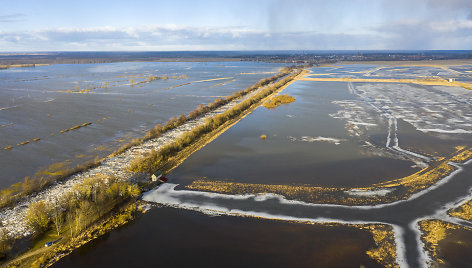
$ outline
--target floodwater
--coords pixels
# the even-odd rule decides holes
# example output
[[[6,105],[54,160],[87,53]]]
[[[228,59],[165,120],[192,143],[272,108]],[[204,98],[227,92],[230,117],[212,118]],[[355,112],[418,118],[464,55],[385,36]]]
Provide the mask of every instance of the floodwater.
[[[451,229],[446,231],[446,237],[440,242],[438,246],[439,250],[439,258],[443,259],[446,265],[450,267],[468,267],[472,262],[472,256],[470,253],[472,249],[472,233],[470,230],[458,229]]]
[[[216,140],[191,156],[180,166],[174,170],[170,176],[173,182],[185,185],[196,179],[204,178],[214,180],[229,180],[246,183],[281,184],[305,184],[321,186],[354,187],[365,186],[408,175],[415,171],[413,162],[373,154],[363,141],[359,140],[357,136],[351,138],[342,120],[332,117],[340,108],[334,102],[344,100],[357,100],[356,96],[349,93],[347,84],[343,82],[324,82],[296,81],[282,92],[296,98],[295,102],[269,110],[261,106],[223,134]],[[386,128],[383,122],[378,120],[370,126],[367,137],[371,143],[385,144],[387,136]],[[267,135],[266,141],[260,138],[261,133]]]
[[[168,183],[144,194],[143,200],[165,206],[152,209],[133,222],[79,249],[57,263],[56,267],[109,266],[201,266],[220,267],[224,266],[277,267],[377,267],[377,263],[364,253],[375,244],[367,231],[346,225],[327,226],[319,223],[331,222],[360,224],[383,223],[391,225],[394,229],[398,264],[402,267],[426,267],[427,258],[422,246],[416,223],[424,219],[452,220],[445,213],[450,208],[472,197],[471,160],[466,164],[455,165],[456,171],[432,187],[417,194],[409,200],[373,206],[344,206],[307,203],[269,194],[251,195],[238,195],[211,193],[184,189],[195,179],[224,180],[248,183],[287,184],[346,187],[365,186],[411,174],[438,157],[447,155],[455,150],[455,146],[470,146],[472,142],[472,92],[461,88],[397,84],[296,81],[282,92],[296,97],[295,102],[270,110],[260,107],[202,149],[192,155],[170,174]],[[450,232],[440,245],[442,256],[451,267],[471,267],[471,262],[466,252],[470,249],[470,233],[463,232]],[[394,68],[383,70],[377,66],[347,65],[312,69],[312,73],[323,73],[331,77],[346,76],[342,73],[358,76],[396,76]],[[450,75],[445,69],[412,67],[399,70],[400,74],[410,73],[412,77],[426,75]],[[268,136],[264,141],[258,137],[263,134]],[[461,223],[470,228],[471,223]],[[299,222],[310,221],[313,225]]]
[[[151,210],[132,223],[111,233],[105,237],[84,246],[58,262],[52,267],[148,267],[152,266],[171,267],[337,267],[382,267],[366,255],[366,251],[377,246],[368,231],[339,225],[328,226],[249,218],[225,216],[212,217],[193,211],[180,210],[168,207],[159,207]]]
[[[170,63],[136,62],[126,63],[57,65],[0,70],[0,159],[2,174],[0,188],[6,187],[54,163],[62,162],[55,169],[73,166],[99,156],[104,157],[122,144],[134,138],[142,136],[153,125],[166,122],[170,117],[189,112],[199,105],[208,103],[220,96],[230,95],[234,91],[244,89],[261,79],[272,76],[282,65],[278,64],[243,62],[174,62]],[[81,128],[61,133],[61,130],[69,129],[89,122],[93,124]],[[150,76],[165,76],[169,78],[147,82]],[[76,93],[88,89],[90,93]],[[27,141],[31,141],[23,145],[19,145]],[[10,150],[3,149],[12,146]]]
[[[170,174],[173,183],[185,186],[197,179],[218,180],[255,184],[291,184],[336,187],[360,187],[407,176],[426,166],[428,161],[453,153],[457,146],[472,146],[472,92],[461,88],[393,83],[360,83],[296,81],[282,92],[296,98],[295,102],[269,110],[261,106],[211,143],[191,156]],[[382,68],[372,65],[344,65],[311,69],[311,75],[318,74],[328,77],[344,76],[351,74],[362,76],[378,73],[389,78],[399,78],[407,71],[412,78],[436,74],[438,70],[444,75],[445,70],[434,67],[388,67]],[[268,135],[266,140],[260,138],[261,134]]]

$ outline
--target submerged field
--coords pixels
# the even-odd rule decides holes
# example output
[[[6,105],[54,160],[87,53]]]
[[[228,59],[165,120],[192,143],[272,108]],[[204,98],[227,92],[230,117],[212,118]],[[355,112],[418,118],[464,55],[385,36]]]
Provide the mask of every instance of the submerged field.
[[[58,173],[77,164],[108,155],[118,147],[134,138],[139,137],[157,123],[163,123],[173,116],[186,114],[200,104],[206,104],[221,96],[231,95],[234,91],[244,89],[258,81],[275,73],[282,65],[274,64],[238,62],[154,63],[137,63],[86,64],[41,66],[34,68],[19,68],[0,71],[0,160],[2,167],[1,189],[22,180],[24,176],[31,176],[41,170],[37,175],[42,176]]]
[[[145,200],[187,209],[193,209],[224,214],[288,220],[310,220],[317,222],[387,223],[394,226],[397,257],[393,265],[414,267],[435,261],[422,245],[417,234],[418,219],[447,218],[443,205],[450,208],[450,202],[469,199],[467,190],[472,186],[463,172],[470,173],[470,165],[461,166],[450,162],[462,163],[471,157],[472,135],[472,91],[465,87],[437,84],[402,82],[398,80],[405,78],[413,80],[434,76],[436,80],[452,78],[460,80],[468,76],[467,72],[458,73],[453,67],[413,66],[390,67],[362,65],[336,66],[312,69],[310,74],[289,86],[283,93],[292,96],[296,101],[270,109],[260,107],[209,145],[191,156],[181,165],[171,172],[172,184],[147,194]],[[338,81],[339,77],[393,79],[387,82],[375,80],[367,81]],[[337,207],[324,206],[323,203],[349,205]],[[462,70],[472,70],[472,66],[461,66]],[[316,76],[324,77],[318,81],[308,79]]]
[[[310,81],[302,78],[283,91],[295,98],[294,102],[271,109],[259,108],[215,141],[187,159],[184,163],[172,172],[173,182],[190,189],[239,194],[265,192],[281,194],[288,198],[318,203],[336,203],[349,204],[376,203],[405,198],[415,192],[428,187],[443,176],[448,175],[454,168],[447,165],[449,158],[472,145],[472,126],[467,119],[472,118],[472,91],[463,88],[395,83],[359,83],[328,81],[329,77],[350,73],[363,74],[383,70],[378,66],[349,66],[314,68],[306,77],[325,74],[327,81]],[[435,72],[426,68],[414,67],[417,74],[426,74]],[[402,186],[393,180],[402,178],[407,184]],[[445,167],[440,171],[435,171],[435,166]],[[394,77],[402,74],[403,69],[399,74],[389,72]],[[410,190],[405,191],[402,187],[407,185]],[[353,201],[355,197],[366,201]],[[266,135],[264,139],[259,138],[261,134]]]
[[[436,264],[471,264],[464,253],[469,247],[469,229],[459,229],[471,227],[469,203],[472,188],[470,160],[472,153],[472,91],[462,84],[448,84],[448,77],[467,84],[472,65],[450,66],[407,66],[343,64],[309,69],[310,73],[291,84],[280,93],[284,97],[275,98],[246,115],[206,146],[192,154],[168,174],[169,182],[144,194],[142,199],[147,202],[159,204],[130,224],[84,247],[57,263],[59,267],[81,267],[87,265],[120,265],[147,266],[157,255],[164,265],[186,266],[192,264],[214,267],[229,266],[271,266],[418,267]],[[103,65],[105,69],[115,70],[110,77],[118,77],[117,72],[132,72],[126,77],[128,85],[112,87],[97,87],[83,95],[79,87],[73,92],[50,92],[60,96],[48,102],[52,105],[59,100],[81,95],[84,108],[84,125],[61,132],[63,125],[57,129],[65,137],[75,135],[79,147],[100,147],[104,156],[121,141],[142,135],[145,129],[174,115],[186,113],[200,103],[210,102],[215,96],[230,95],[232,91],[243,89],[278,69],[279,65],[239,63],[196,63],[148,64],[129,63],[124,66]],[[28,154],[27,148],[48,151],[48,147],[39,147],[42,143],[56,146],[54,136],[5,149],[1,157]],[[459,226],[458,230],[432,227],[423,223],[440,221]],[[62,155],[58,148],[52,156],[66,159],[78,153],[75,147],[67,148]],[[107,118],[85,120],[101,112],[113,112],[115,116]],[[164,64],[169,75],[163,80],[163,73],[150,73],[160,64]],[[104,96],[89,113],[85,112],[95,96]],[[23,106],[0,110],[8,114]],[[64,108],[70,117],[80,115]],[[462,204],[462,210],[448,211]],[[92,156],[89,148],[81,154]],[[5,122],[3,129],[15,126]],[[94,133],[93,143],[87,132]],[[9,134],[10,144],[16,136]],[[455,241],[464,234],[464,240]]]
[[[345,83],[334,83],[297,81],[283,92],[295,97],[295,102],[271,110],[261,107],[245,118],[215,141],[187,159],[185,163],[172,172],[172,178],[178,183],[185,185],[196,179],[223,180],[246,183],[314,185],[327,187],[366,186],[404,176],[417,170],[410,161],[377,153],[363,141],[349,135],[342,121],[333,116],[339,109],[335,102],[341,100],[350,100],[355,101],[356,97],[349,93]],[[382,145],[386,143],[385,122],[371,123],[368,135],[374,137],[375,141],[367,140]],[[259,138],[262,133],[268,135],[265,140]]]
[[[351,226],[331,225],[320,226],[302,223],[292,223],[259,219],[222,216],[214,218],[196,212],[166,208],[156,208],[145,214],[135,223],[114,232],[106,238],[86,246],[58,263],[53,267],[118,266],[146,267],[151,263],[158,262],[160,266],[173,267],[179,266],[232,267],[253,266],[266,267],[309,267],[314,264],[324,267],[348,267],[364,265],[366,267],[383,267],[365,255],[366,251],[379,249],[368,229],[360,229]],[[116,259],[117,254],[122,257]]]

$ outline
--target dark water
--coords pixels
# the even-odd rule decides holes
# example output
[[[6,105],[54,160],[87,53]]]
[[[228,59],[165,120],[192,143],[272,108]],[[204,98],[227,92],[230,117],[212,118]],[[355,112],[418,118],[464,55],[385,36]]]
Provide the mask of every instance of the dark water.
[[[470,253],[472,250],[472,231],[463,229],[459,229],[457,230],[448,230],[445,238],[439,244],[439,257],[445,261],[447,266],[452,267],[469,267],[472,263],[472,256]]]
[[[415,171],[411,162],[366,153],[359,139],[349,136],[342,120],[330,117],[341,108],[331,102],[337,100],[356,100],[356,96],[348,93],[347,83],[297,81],[283,91],[297,98],[295,102],[271,111],[259,108],[201,150],[195,153],[169,175],[170,182],[185,185],[198,178],[221,179],[252,183],[311,184],[329,186],[360,186],[403,176]],[[55,267],[149,266],[180,267],[184,266],[237,267],[361,267],[374,267],[378,264],[366,256],[365,251],[374,245],[368,232],[345,226],[330,227],[264,219],[225,216],[213,217],[196,212],[166,207],[153,209],[129,225],[85,246],[57,263]],[[432,216],[446,204],[470,196],[472,171],[470,163],[459,173],[446,182],[411,200],[390,205],[360,209],[355,207],[314,205],[284,202],[278,196],[262,200],[255,197],[243,199],[198,192],[160,188],[148,195],[163,199],[159,203],[199,209],[206,208],[229,212],[237,211],[256,216],[270,215],[285,220],[300,218],[322,221],[355,222],[381,222],[394,225],[404,232],[398,233],[401,249],[405,249],[405,263],[410,267],[421,267],[423,263],[418,246],[417,233],[411,227],[415,221]],[[398,133],[401,148],[429,154],[451,152],[451,147],[461,143],[456,140],[423,133],[399,118]],[[442,254],[451,267],[468,267],[472,265],[467,253],[470,234],[459,233],[450,235],[441,245]],[[366,134],[368,140],[377,145],[386,143],[386,121],[379,120]],[[302,136],[335,138],[341,140],[339,144],[301,141]],[[345,72],[357,71],[355,66],[345,66]],[[260,140],[260,134],[267,134],[267,140]],[[359,67],[361,71],[369,68]]]
[[[417,130],[410,124],[402,120],[398,120],[398,136],[401,142],[400,146],[403,148],[426,155],[430,155],[441,156],[452,154],[456,151],[455,146],[461,146],[465,145],[472,146],[472,141],[469,136],[461,137],[451,137],[447,135],[439,135],[435,136],[431,135],[427,135]],[[437,136],[445,136],[441,138]]]
[[[79,249],[57,263],[52,267],[148,267],[152,266],[167,267],[361,267],[382,267],[364,253],[376,245],[368,231],[344,226],[321,226],[297,223],[225,216],[211,217],[195,212],[163,207],[153,209],[134,222],[106,236]]]
[[[424,262],[418,250],[419,244],[418,237],[413,223],[423,218],[433,217],[437,212],[443,210],[446,204],[469,199],[472,188],[472,165],[463,166],[462,172],[458,173],[446,182],[425,192],[416,198],[383,206],[361,208],[345,206],[313,205],[285,202],[276,197],[263,200],[254,197],[240,198],[190,191],[159,189],[149,193],[145,200],[166,204],[176,204],[183,207],[201,208],[222,211],[236,211],[256,216],[271,217],[288,220],[293,219],[312,219],[317,221],[350,222],[380,222],[394,225],[401,229],[402,233],[397,233],[401,241],[398,245],[401,252],[404,248],[405,256],[405,263],[411,267],[421,267]]]
[[[359,267],[359,264],[371,266],[365,258],[364,250],[370,247],[371,239],[363,235],[361,231],[348,227],[330,227],[300,224],[292,222],[274,221],[252,218],[222,216],[212,217],[200,213],[172,208],[156,208],[124,228],[114,231],[104,239],[96,240],[63,259],[57,265],[61,267],[88,265],[99,267],[108,263],[115,264],[119,262],[127,265],[149,265],[158,256],[164,265],[171,265],[170,259],[176,262],[176,266],[188,264],[196,252],[198,256],[195,260],[196,266],[200,266],[201,258],[206,259],[210,266],[233,262],[240,259],[242,254],[250,258],[246,264],[243,259],[241,263],[253,267],[252,263],[259,264],[273,261],[271,256],[283,248],[288,252],[293,249],[298,253],[283,254],[283,257],[293,256],[290,262],[278,261],[276,266],[286,267],[311,266],[321,263],[320,267]],[[411,227],[411,223],[421,218],[433,215],[446,204],[470,196],[472,170],[469,164],[464,170],[453,177],[447,182],[413,200],[397,203],[389,206],[364,209],[342,206],[304,205],[280,202],[277,198],[261,201],[253,198],[243,199],[231,199],[179,191],[170,192],[170,197],[177,203],[190,205],[195,208],[210,207],[231,211],[235,209],[254,215],[273,215],[281,219],[297,218],[308,219],[331,219],[331,221],[356,222],[382,222],[395,225],[403,230],[400,247],[405,249],[407,264],[411,267],[422,267],[422,261],[419,257],[417,235]],[[465,250],[468,249],[470,232],[453,232],[440,245],[443,256],[454,267],[468,267],[472,264]],[[270,255],[259,254],[259,247],[266,248]],[[311,255],[306,255],[298,246],[308,250]],[[162,196],[165,192],[151,193],[150,195]],[[293,241],[293,245],[288,240]]]
[[[250,86],[260,79],[272,76],[269,72],[276,72],[281,65],[275,64],[240,62],[208,62],[178,63],[129,62],[127,63],[56,65],[27,68],[0,70],[0,168],[2,172],[0,188],[5,187],[53,163],[67,161],[68,167],[92,159],[96,156],[106,156],[121,144],[133,138],[140,136],[154,124],[167,121],[170,117],[191,111],[199,104],[212,101],[219,96],[225,96]],[[160,76],[167,75],[171,79],[161,80],[130,86],[130,79],[140,82],[145,80],[149,75]],[[108,82],[108,87],[93,89],[87,94],[57,92],[101,86]],[[59,132],[87,122],[93,122],[90,126],[63,133]],[[22,146],[16,145],[22,142],[31,141],[36,138],[42,139]],[[171,76],[188,75],[186,79],[172,79]],[[194,82],[217,78],[228,78],[228,79],[200,82]],[[170,89],[165,88],[190,83],[190,84]],[[3,150],[8,146],[14,146],[10,151]],[[217,85],[224,82],[228,84]]]

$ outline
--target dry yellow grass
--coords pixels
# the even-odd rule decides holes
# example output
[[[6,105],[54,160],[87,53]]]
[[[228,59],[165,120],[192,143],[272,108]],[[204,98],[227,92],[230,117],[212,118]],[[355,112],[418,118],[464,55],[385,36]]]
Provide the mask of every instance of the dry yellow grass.
[[[7,65],[3,64],[1,66],[0,64],[0,69],[18,68],[31,67],[35,67],[51,65],[49,64],[11,64]]]
[[[449,211],[448,214],[453,217],[459,218],[470,221],[472,220],[472,200],[469,200],[468,202],[464,204],[459,207]]]
[[[274,74],[278,72],[242,72],[239,74],[243,75],[247,75],[260,74]]]
[[[426,85],[437,85],[441,86],[462,87],[468,89],[472,89],[472,84],[468,83],[458,82],[456,81],[450,82],[446,80],[438,78],[413,79],[384,79],[348,78],[341,78],[311,77],[304,77],[297,80],[306,81],[319,81],[342,82],[359,82],[382,83],[408,83]]]
[[[222,83],[218,83],[209,87],[210,88],[211,88],[227,84],[228,83],[236,81],[236,79],[233,79],[233,80],[221,82]]]
[[[466,161],[471,158],[472,158],[472,148],[469,149],[465,150],[464,150],[450,159],[450,161],[461,163]],[[458,149],[462,148],[464,147],[460,147]]]
[[[271,98],[263,104],[264,107],[268,109],[273,109],[283,104],[288,104],[293,102],[296,100],[295,97],[293,97],[287,94],[281,94],[283,95],[278,95],[274,97]]]
[[[222,77],[222,78],[206,79],[207,80],[192,81],[194,83],[206,82],[211,81],[215,81],[220,80],[231,79],[235,77]]]
[[[341,62],[338,64],[350,64],[373,65],[396,66],[408,67],[406,66],[425,66],[434,67],[449,66],[472,65],[472,60],[466,59],[462,60],[439,60],[417,61],[351,61]]]
[[[338,188],[332,188],[320,187],[305,185],[281,185],[259,184],[242,183],[223,181],[213,181],[202,179],[193,181],[194,182],[186,187],[193,190],[206,191],[230,194],[253,194],[270,193],[279,194],[292,199],[298,198],[300,196],[308,196],[310,201],[316,201],[316,196],[322,192],[335,192]]]
[[[441,241],[447,237],[448,231],[453,230],[460,229],[471,230],[471,229],[439,220],[435,219],[433,220],[424,220],[419,223],[422,233],[421,238],[425,245],[425,247],[434,263],[433,263],[432,267],[439,267],[445,264],[445,261],[441,258],[440,253],[440,249],[439,245]]]
[[[393,232],[392,227],[388,225],[383,225],[377,224],[375,225],[366,225],[361,227],[361,229],[366,229],[370,231],[377,246],[378,247],[369,249],[366,253],[369,257],[375,260],[379,263],[388,268],[395,268],[400,266],[396,263],[396,256],[397,258],[395,240]]]

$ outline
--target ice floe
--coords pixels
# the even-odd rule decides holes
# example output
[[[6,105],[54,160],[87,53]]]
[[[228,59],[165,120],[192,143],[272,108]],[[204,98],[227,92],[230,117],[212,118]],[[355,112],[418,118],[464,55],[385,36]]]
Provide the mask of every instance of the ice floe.
[[[369,190],[357,189],[353,189],[346,191],[345,192],[350,195],[357,196],[385,196],[390,193],[394,191],[396,189],[389,188],[391,189],[387,189]]]
[[[342,139],[328,137],[317,136],[319,137],[302,136],[301,138],[296,138],[292,136],[288,136],[288,139],[292,141],[311,142],[324,142],[331,143],[337,145],[342,144],[340,143],[346,140]]]

